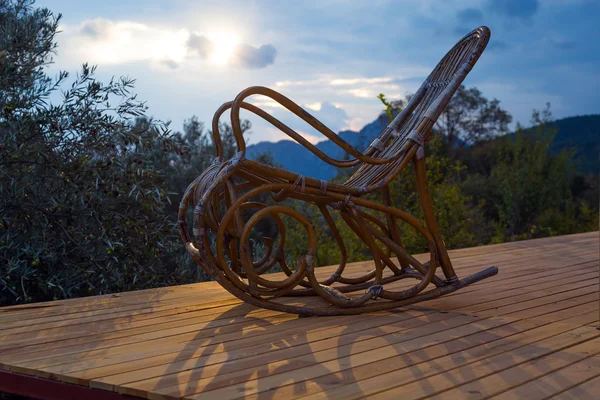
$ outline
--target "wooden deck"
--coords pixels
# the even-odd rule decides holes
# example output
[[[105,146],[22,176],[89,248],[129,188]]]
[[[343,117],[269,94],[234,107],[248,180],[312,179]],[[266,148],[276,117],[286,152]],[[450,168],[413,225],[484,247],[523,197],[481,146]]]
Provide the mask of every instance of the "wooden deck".
[[[91,392],[108,397],[108,391],[154,399],[183,398],[319,399],[329,398],[354,399],[372,396],[378,399],[460,398],[529,399],[600,399],[599,269],[599,233],[581,234],[450,251],[459,275],[466,275],[492,265],[499,266],[500,274],[445,297],[400,310],[358,316],[301,318],[244,305],[213,282],[0,309],[0,391],[17,381],[32,385],[55,381],[99,389]],[[368,262],[351,264],[350,271],[369,267]],[[57,395],[47,388],[48,398]]]

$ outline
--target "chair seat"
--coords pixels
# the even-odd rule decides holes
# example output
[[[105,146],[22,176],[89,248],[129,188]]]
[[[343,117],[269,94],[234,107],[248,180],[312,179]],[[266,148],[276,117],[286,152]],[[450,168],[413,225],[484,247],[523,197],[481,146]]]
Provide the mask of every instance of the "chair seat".
[[[331,192],[347,194],[358,196],[365,194],[365,191],[358,187],[351,186],[344,183],[335,183],[330,181],[322,180],[296,173],[280,168],[264,164],[257,161],[247,159],[242,162],[239,172],[239,176],[249,179],[260,181],[265,184],[270,183],[296,183],[296,191],[302,194],[302,188],[310,188],[317,189],[324,192]]]

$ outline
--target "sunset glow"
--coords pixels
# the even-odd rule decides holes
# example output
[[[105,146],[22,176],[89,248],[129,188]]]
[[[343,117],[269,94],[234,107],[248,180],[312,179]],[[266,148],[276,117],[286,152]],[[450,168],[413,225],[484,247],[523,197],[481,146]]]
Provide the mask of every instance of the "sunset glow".
[[[214,42],[214,46],[212,51],[208,59],[214,64],[223,65],[227,64],[239,43],[238,36],[230,32],[220,32],[207,36]]]

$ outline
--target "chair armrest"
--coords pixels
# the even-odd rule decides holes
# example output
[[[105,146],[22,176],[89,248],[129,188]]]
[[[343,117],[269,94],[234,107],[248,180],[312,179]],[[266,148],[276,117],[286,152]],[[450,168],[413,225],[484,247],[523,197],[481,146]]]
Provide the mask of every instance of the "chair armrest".
[[[305,139],[305,138],[271,115],[257,107],[249,103],[241,102],[239,107],[247,110],[260,117],[285,133],[297,142],[306,148],[321,159],[331,165],[342,168],[351,167],[357,165],[361,161],[356,159],[348,160],[338,160],[330,157]],[[233,107],[234,102],[227,102],[220,107],[215,114],[212,125],[213,129],[213,137],[217,151],[217,156],[222,157],[223,151],[218,124],[219,119],[223,112]],[[233,129],[234,136],[239,152],[245,153],[245,142],[240,129]],[[240,123],[238,116],[237,122]]]
[[[369,164],[386,164],[395,161],[401,157],[402,153],[389,158],[374,158],[361,153],[305,110],[285,96],[271,89],[264,87],[255,86],[243,90],[232,103],[225,103],[217,112],[213,121],[213,132],[218,131],[218,118],[226,109],[231,108],[231,125],[239,151],[245,154],[245,143],[242,136],[239,112],[241,107],[258,115],[282,131],[324,161],[337,167],[353,167],[362,162]],[[343,150],[356,158],[348,160],[337,160],[330,157],[317,148],[296,132],[280,121],[257,107],[244,102],[246,98],[255,94],[259,94],[270,98],[280,104],[313,127]]]

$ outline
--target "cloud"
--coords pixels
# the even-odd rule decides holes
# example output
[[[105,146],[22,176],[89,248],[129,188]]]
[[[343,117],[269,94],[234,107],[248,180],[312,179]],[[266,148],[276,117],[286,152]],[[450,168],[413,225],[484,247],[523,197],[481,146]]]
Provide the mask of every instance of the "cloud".
[[[159,62],[159,63],[167,67],[172,69],[176,69],[179,68],[180,64],[175,61],[171,59],[164,59],[160,61]]]
[[[283,140],[293,140],[292,138],[280,130],[269,125],[264,128],[265,134],[263,139],[272,142],[277,142]],[[310,134],[302,130],[294,129],[296,132],[302,136],[308,141],[313,144],[315,144],[326,139],[321,133]]]
[[[245,43],[243,44],[239,44],[234,50],[230,61],[231,65],[252,69],[258,69],[267,67],[269,65],[274,63],[277,52],[274,46],[269,44],[261,46],[257,48]]]
[[[318,102],[313,102],[315,103],[311,103],[305,104],[305,107],[309,109],[314,111],[318,111],[321,109],[322,105],[322,103]]]
[[[464,83],[468,86],[478,86],[488,98],[497,97],[513,113],[515,120],[528,121],[531,109],[543,107],[546,100],[551,100],[558,117],[576,113],[593,113],[598,102],[598,69],[600,54],[598,41],[586,40],[596,26],[600,11],[600,1],[582,0],[513,1],[485,0],[464,0],[457,2],[434,0],[414,3],[411,7],[398,7],[396,2],[380,1],[377,7],[368,2],[347,2],[341,12],[338,2],[287,2],[285,7],[261,7],[252,2],[237,2],[234,6],[205,4],[201,10],[196,7],[173,7],[152,13],[129,7],[117,16],[109,10],[97,11],[107,20],[79,19],[76,12],[69,20],[73,25],[57,36],[60,46],[52,72],[59,68],[71,70],[85,61],[100,65],[99,73],[106,76],[128,74],[138,78],[138,87],[150,106],[150,112],[177,125],[194,113],[209,124],[215,107],[235,96],[241,88],[257,84],[273,87],[301,105],[326,101],[340,105],[349,116],[348,126],[357,130],[378,116],[383,106],[374,96],[382,92],[391,100],[416,90],[439,60],[460,37],[478,25],[485,24],[492,28],[492,38],[485,55]],[[218,44],[218,32],[237,33],[239,41],[259,49],[261,45],[272,44],[277,50],[274,62],[265,69],[240,69],[231,74],[233,67],[215,67],[207,46],[204,58],[187,45],[193,33]],[[268,136],[257,118],[252,140],[266,140]],[[389,77],[393,81],[367,82],[354,80]],[[563,99],[560,113],[555,95]],[[513,84],[514,88],[507,94],[505,84]],[[169,69],[175,62],[181,66],[178,70]],[[309,127],[301,126],[306,132],[313,134]],[[497,86],[484,86],[497,81]],[[538,93],[534,99],[528,93]]]
[[[319,120],[325,125],[335,132],[337,132],[341,129],[347,126],[348,115],[345,110],[340,107],[337,107],[329,102],[325,101],[326,102],[322,102],[319,110],[312,110],[311,113],[314,116]],[[325,139],[323,136],[323,140]]]
[[[104,19],[84,20],[78,27],[68,26],[63,27],[64,37],[61,47],[62,53],[72,60],[78,63],[83,61],[95,64],[120,64],[143,61],[166,66],[170,68],[177,68],[184,59],[186,52],[185,43],[188,33],[184,30],[171,30],[151,27],[144,24],[127,21],[112,21]]]
[[[318,92],[340,105],[342,103],[355,105],[364,103],[365,100],[370,100],[372,107],[379,108],[380,102],[377,98],[380,93],[385,93],[388,98],[395,99],[403,98],[408,93],[415,90],[420,86],[427,75],[419,70],[418,75],[414,77],[396,76],[381,76],[377,77],[347,76],[323,75],[317,78],[309,80],[287,81],[276,81],[275,86],[280,89],[287,90],[306,95],[305,103],[312,109],[318,109],[320,103],[311,103],[314,93]]]
[[[375,91],[368,89],[362,88],[358,88],[356,89],[351,89],[347,90],[347,93],[355,97],[362,98],[374,98],[378,95]]]
[[[295,81],[276,81],[275,85],[280,88],[291,87],[311,87],[316,89],[320,88],[329,87],[340,91],[340,93],[360,93],[356,90],[365,90],[374,88],[377,90],[396,90],[401,88],[396,82],[400,82],[405,77],[394,77],[386,76],[369,78],[359,77],[344,78],[329,75],[323,76],[316,79]],[[358,94],[357,97],[367,97]]]
[[[303,136],[312,143],[319,141],[326,140],[326,137],[315,131],[303,121],[276,102],[256,100],[251,102],[254,105],[262,108]],[[304,107],[310,109],[309,113],[316,118],[333,131],[338,132],[343,129],[349,127],[350,118],[345,110],[339,105],[326,101],[321,102],[316,102],[305,104]],[[284,138],[280,134],[278,137]]]
[[[488,6],[491,10],[499,14],[512,18],[519,19],[524,22],[529,20],[537,13],[539,6],[538,0],[489,0]]]
[[[279,103],[275,101],[269,100],[255,100],[253,99],[249,102],[253,105],[260,108],[266,107],[267,108],[276,108],[285,109],[285,107]]]
[[[89,20],[83,22],[80,28],[80,32],[84,35],[89,37],[96,38],[102,35],[109,29],[110,25],[109,21],[101,19],[96,19],[94,20]]]
[[[254,69],[263,68],[274,63],[277,52],[274,46],[268,44],[256,47],[246,43],[239,43],[233,32],[226,33],[202,34],[183,29],[175,30],[128,21],[115,21],[100,18],[84,21],[78,26],[64,26],[65,40],[61,47],[69,57],[79,63],[83,60],[98,64],[119,64],[144,61],[174,69],[195,58],[215,64],[229,65],[243,68]]]
[[[295,81],[288,80],[284,81],[276,81],[275,85],[278,87],[289,87],[308,86],[318,81],[314,80],[300,81],[301,80]]]
[[[394,79],[390,77],[377,77],[375,78],[362,78],[340,79],[334,79],[329,82],[330,85],[338,86],[339,85],[347,85],[366,84],[370,84],[385,83],[389,82]]]
[[[269,44],[260,46],[258,48],[246,43],[237,43],[237,40],[232,36],[218,38],[215,40],[203,35],[192,33],[186,43],[189,52],[196,55],[202,60],[211,59],[214,55],[217,62],[243,68],[252,69],[257,69],[264,68],[274,63],[277,52],[274,46]]]
[[[297,87],[308,86],[319,87],[326,86],[337,87],[346,86],[369,85],[377,84],[378,86],[390,84],[395,80],[402,79],[402,77],[399,78],[386,76],[369,78],[361,77],[344,78],[327,75],[328,76],[323,76],[316,79],[308,80],[303,80],[293,81],[289,80],[285,81],[276,81],[275,85],[278,87]]]
[[[212,51],[214,51],[215,46],[213,42],[205,36],[192,33],[189,37],[186,43],[187,48],[198,55],[202,60],[207,59]]]

